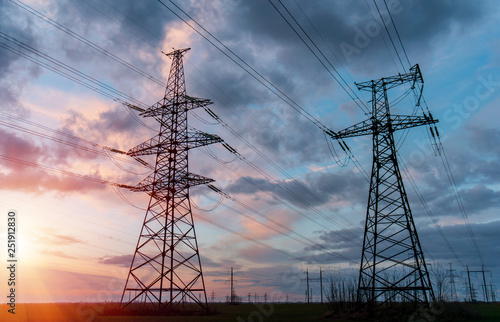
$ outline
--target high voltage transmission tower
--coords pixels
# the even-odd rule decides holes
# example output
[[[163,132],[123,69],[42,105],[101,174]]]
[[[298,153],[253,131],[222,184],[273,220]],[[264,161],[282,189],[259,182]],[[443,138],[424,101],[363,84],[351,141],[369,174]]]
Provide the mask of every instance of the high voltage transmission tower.
[[[387,91],[409,82],[413,90],[420,84],[420,91],[417,95],[417,106],[419,105],[423,87],[423,80],[418,64],[411,68],[409,73],[369,81],[357,84],[358,89],[370,91],[372,95],[372,109],[370,118],[336,133],[332,131],[327,132],[332,138],[340,140],[344,138],[366,135],[372,135],[373,149],[373,159],[363,245],[360,267],[358,289],[358,301],[372,304],[400,300],[427,303],[434,298],[429,275],[403,183],[397,159],[397,151],[393,135],[395,131],[439,122],[429,116],[391,115]]]
[[[140,114],[145,117],[152,117],[161,124],[158,135],[129,150],[127,154],[134,157],[148,155],[153,155],[156,159],[153,172],[130,190],[146,192],[150,199],[121,300],[123,307],[133,302],[150,303],[161,308],[176,309],[182,304],[192,302],[197,303],[203,309],[207,309],[207,300],[189,195],[189,187],[212,182],[213,180],[188,172],[188,150],[198,147],[223,141],[218,136],[196,131],[188,130],[188,111],[211,104],[210,100],[191,97],[186,95],[182,56],[189,48],[174,51],[165,55],[173,58],[164,98]]]

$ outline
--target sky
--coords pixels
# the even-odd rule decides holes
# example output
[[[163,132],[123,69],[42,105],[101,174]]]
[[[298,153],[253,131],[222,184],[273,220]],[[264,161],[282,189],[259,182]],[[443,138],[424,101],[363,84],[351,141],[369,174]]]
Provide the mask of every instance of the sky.
[[[304,299],[306,270],[317,280],[320,268],[327,275],[356,278],[360,260],[369,184],[361,171],[371,172],[372,142],[368,136],[344,140],[359,163],[355,164],[310,118],[336,132],[367,118],[363,109],[371,109],[370,93],[358,91],[354,83],[405,73],[418,62],[424,79],[424,99],[437,124],[444,152],[435,156],[428,126],[396,134],[403,177],[423,251],[431,271],[453,267],[458,295],[463,298],[465,269],[486,270],[487,285],[500,281],[498,247],[500,184],[500,131],[498,127],[500,94],[500,11],[495,1],[427,1],[393,0],[381,1],[285,1],[283,6],[277,1],[96,1],[14,1],[0,0],[0,156],[0,202],[2,214],[14,209],[18,215],[19,302],[95,302],[120,299],[149,198],[146,194],[115,187],[98,181],[135,185],[148,175],[148,170],[125,156],[98,149],[97,144],[125,151],[154,136],[159,125],[121,104],[127,102],[147,108],[163,97],[171,60],[162,53],[182,48],[192,48],[183,56],[187,95],[211,99],[210,109],[222,122],[200,109],[189,113],[189,126],[218,135],[242,156],[236,157],[219,144],[190,151],[190,171],[216,180],[212,183],[234,199],[223,198],[203,185],[190,190],[207,295],[221,301],[229,294],[229,271],[234,267],[237,294],[298,301]],[[411,114],[416,101],[405,86],[388,93],[395,114]],[[313,300],[319,301],[319,282],[312,282]],[[1,224],[0,240],[6,245],[6,219]],[[481,298],[479,274],[472,277]],[[8,272],[2,270],[2,281]]]

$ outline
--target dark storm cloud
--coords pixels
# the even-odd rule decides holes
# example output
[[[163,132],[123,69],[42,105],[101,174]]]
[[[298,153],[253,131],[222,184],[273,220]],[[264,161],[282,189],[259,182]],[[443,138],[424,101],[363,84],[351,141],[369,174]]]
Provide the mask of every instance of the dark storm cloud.
[[[500,191],[496,191],[487,187],[484,185],[476,185],[469,189],[465,189],[461,191],[461,196],[464,201],[465,208],[469,211],[474,213],[479,211],[496,207],[500,206]]]
[[[331,201],[349,200],[350,203],[355,204],[366,201],[366,184],[360,175],[349,172],[341,173],[320,173],[308,174],[303,181],[292,180],[276,182],[271,182],[266,179],[247,177],[240,177],[225,189],[230,193],[254,194],[260,191],[268,192],[272,193],[274,197],[285,200],[301,208],[307,208],[313,206],[319,206]]]
[[[500,174],[498,170],[500,166],[500,150],[497,145],[500,140],[500,133],[497,129],[470,125],[464,129],[459,137],[447,138],[444,143],[446,157],[442,154],[442,158],[429,153],[423,162],[414,163],[410,162],[408,164],[413,171],[418,174],[417,184],[422,195],[436,216],[454,216],[460,214],[458,203],[450,179],[455,183],[460,197],[466,211],[472,216],[497,207],[499,202],[499,192],[493,187],[500,179]],[[407,182],[407,189],[414,213],[425,211],[422,205],[418,202],[419,198]],[[447,175],[442,162],[449,164],[451,171],[451,178]],[[468,148],[464,149],[464,143]]]
[[[33,25],[30,19],[24,17],[20,17],[18,13],[19,9],[8,0],[0,0],[0,29],[3,34],[20,40],[31,45],[35,45],[35,37],[33,34]],[[6,72],[8,72],[11,64],[21,58],[20,56],[8,51],[3,48],[0,48],[1,52],[0,67],[0,72],[3,79]],[[2,43],[5,43],[11,45],[7,40],[1,38]]]
[[[27,109],[21,104],[19,98],[23,93],[23,89],[26,83],[30,79],[35,78],[40,74],[40,69],[36,66],[29,65],[25,67],[25,60],[18,55],[1,46],[0,47],[0,99],[2,103],[2,109],[7,110],[19,115],[28,113]],[[0,31],[3,33],[2,37],[13,38],[17,39],[31,46],[37,46],[36,37],[34,33],[34,27],[30,18],[19,15],[19,9],[9,1],[5,0],[0,0]],[[19,49],[14,43],[0,37],[0,41],[13,50]]]
[[[476,252],[466,228],[464,225],[441,226],[441,228],[444,234],[452,246],[453,249],[464,265],[476,266],[480,266],[480,256]],[[498,268],[500,265],[500,260],[495,256],[484,257],[485,253],[494,254],[500,252],[500,247],[498,243],[498,232],[500,228],[500,220],[487,223],[470,224],[480,250],[482,250],[485,263],[489,268]],[[457,262],[452,252],[436,229],[435,227],[419,227],[418,230],[420,240],[424,248],[429,254],[428,259],[438,259],[445,263],[449,261],[453,262]]]
[[[189,12],[221,41],[280,89],[308,111],[315,109],[317,97],[330,97],[336,92],[347,98],[335,81],[309,51],[268,1],[243,1],[230,6],[216,2],[217,14],[210,11],[204,13],[199,4],[194,9],[183,3],[185,10]],[[277,98],[268,90],[201,38],[194,38],[199,40],[191,55],[196,56],[199,49],[204,53],[197,67],[206,75],[210,75],[210,81],[205,81],[209,88],[214,87],[223,91],[225,95],[212,95],[216,90],[210,91],[194,85],[194,92],[215,101],[215,108],[223,119],[230,120],[230,125],[238,124],[238,132],[250,138],[252,142],[274,156],[278,156],[281,165],[288,165],[281,156],[286,155],[296,163],[323,161],[327,154],[326,145],[319,130],[302,116]],[[341,70],[345,67],[363,74],[357,81],[369,80],[373,75],[388,76],[393,69],[382,35],[387,39],[383,25],[376,11],[374,18],[365,2],[346,2],[316,1],[312,2],[302,1],[299,8],[295,3],[284,3],[301,25],[329,57],[332,64]],[[432,42],[458,37],[457,33],[468,31],[484,16],[488,5],[464,2],[442,1],[426,2],[422,4],[409,1],[386,1],[404,42],[411,50],[412,56],[422,58],[432,54],[437,46],[431,46]],[[330,119],[320,118],[323,123],[335,130],[337,121],[333,114]],[[356,51],[347,57],[345,49],[347,45],[355,47]],[[390,28],[390,20],[383,5],[381,12]],[[343,63],[343,67],[331,56],[330,48]],[[312,22],[327,44],[325,45],[307,18]],[[238,120],[228,113],[228,108],[238,114]],[[248,108],[255,105],[262,107],[255,110]],[[275,5],[285,14],[284,9],[277,4]],[[332,111],[336,104],[332,101]]]
[[[453,253],[453,251],[464,265],[478,266],[481,265],[480,256],[476,251],[471,238],[465,225],[457,225],[441,226],[442,231],[452,248],[449,247],[441,235],[433,225],[429,226],[421,226],[417,227],[418,235],[427,261],[438,260],[444,263],[452,262],[458,266],[459,262]],[[356,228],[350,230],[360,238],[358,240],[352,239],[347,242],[338,232],[332,231],[325,231],[320,233],[321,244],[322,250],[314,249],[306,249],[309,250],[317,250],[316,254],[309,255],[301,257],[304,261],[314,264],[340,263],[345,261],[340,255],[358,261],[361,253],[362,233],[362,228]],[[498,242],[498,232],[500,228],[500,221],[493,221],[495,222],[471,224],[471,228],[480,249],[483,253],[484,264],[489,268],[496,268],[500,266],[500,260],[495,257],[484,257],[484,253],[497,253],[500,249]]]
[[[139,100],[144,100],[148,91],[159,89],[163,85],[155,85],[147,79],[152,77],[163,81],[161,74],[161,66],[165,57],[160,54],[161,50],[170,50],[161,47],[166,33],[170,29],[166,27],[174,18],[163,10],[157,1],[93,1],[71,1],[59,2],[51,12],[45,8],[36,8],[43,14],[48,17],[44,20],[52,19],[51,24],[32,16],[47,32],[42,45],[36,49],[48,51],[52,48],[58,48],[57,52],[51,52],[50,56],[66,64]],[[29,17],[30,13],[22,11],[21,14]]]
[[[259,61],[265,60],[266,53],[271,54],[275,61],[274,68],[265,71],[265,76],[272,77],[276,85],[287,93],[297,92],[323,86],[338,87],[297,36],[268,1],[243,1],[238,6],[226,8],[219,14],[225,18],[224,24],[210,26],[209,29],[215,30],[215,35],[230,47],[251,65],[259,67]],[[368,8],[365,2],[359,1],[344,2],[320,1],[302,1],[299,8],[295,3],[284,3],[301,25],[324,52],[331,56],[329,48],[346,64],[356,70],[374,70],[375,66],[382,71],[393,63],[387,58],[387,49],[381,35],[387,38],[383,24],[373,4]],[[439,39],[446,39],[472,28],[486,13],[487,3],[458,2],[449,0],[418,2],[390,0],[387,4],[409,52],[413,53],[413,58],[432,54],[435,47],[430,44]],[[385,23],[391,28],[391,22],[385,6],[379,6]],[[293,82],[298,76],[308,81]],[[279,5],[275,5],[286,16],[286,11]],[[326,47],[315,29],[327,43]],[[338,65],[337,61],[332,58],[331,63]],[[301,9],[306,14],[307,18],[302,14]]]
[[[461,189],[459,192],[460,199],[466,213],[470,216],[474,216],[478,215],[482,212],[497,208],[500,202],[500,192],[490,189],[483,185],[476,185],[468,189]],[[456,197],[451,190],[439,192],[438,195],[431,203],[427,197],[427,203],[435,216],[445,216],[461,220],[462,216],[462,213]],[[415,202],[414,213],[420,212],[424,212],[420,204],[417,203],[416,198],[414,198]],[[427,215],[422,213],[418,215],[427,218]]]
[[[230,120],[231,124],[238,124],[238,133],[245,133],[245,138],[265,154],[272,157],[280,166],[291,167],[312,162],[321,162],[327,157],[329,157],[328,147],[325,141],[322,131],[307,120],[294,111],[287,110],[284,108],[267,107],[265,108],[247,109],[245,118],[238,120],[234,119]],[[234,147],[239,151],[240,144]]]
[[[57,20],[70,29],[77,27],[83,31],[90,34],[93,30],[108,33],[108,37],[107,41],[111,46],[124,49],[133,50],[136,45],[142,46],[146,43],[156,46],[160,44],[164,37],[164,26],[173,20],[174,16],[167,11],[156,1],[135,1],[131,0],[119,1],[90,1],[69,1],[60,5]]]
[[[352,262],[357,260],[361,251],[363,228],[361,227],[355,227],[353,228],[347,228],[340,230],[319,231],[318,234],[319,241],[316,245],[305,247],[304,252],[308,254],[299,258],[310,264],[328,264]]]
[[[483,154],[484,153],[495,156],[500,157],[500,147],[498,143],[500,140],[500,129],[496,128],[487,128],[483,126],[470,125],[465,128],[468,133],[468,142],[474,143],[470,145],[473,150]]]

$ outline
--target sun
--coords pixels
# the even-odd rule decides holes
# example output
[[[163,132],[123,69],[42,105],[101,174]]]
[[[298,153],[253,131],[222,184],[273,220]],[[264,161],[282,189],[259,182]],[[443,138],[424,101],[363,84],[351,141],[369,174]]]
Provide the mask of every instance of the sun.
[[[39,253],[39,249],[38,244],[35,237],[28,232],[23,232],[22,230],[16,234],[17,239],[16,244],[16,256],[17,260],[23,263],[30,263],[36,262]]]

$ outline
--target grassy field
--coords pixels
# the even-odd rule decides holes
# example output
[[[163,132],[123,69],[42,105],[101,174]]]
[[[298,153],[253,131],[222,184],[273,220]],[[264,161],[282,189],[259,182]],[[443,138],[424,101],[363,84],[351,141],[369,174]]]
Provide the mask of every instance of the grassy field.
[[[90,303],[47,303],[43,304],[17,304],[15,315],[7,313],[8,307],[4,304],[0,305],[0,321],[7,321],[126,321],[180,321],[184,322],[199,321],[215,321],[219,322],[230,321],[236,321],[240,322],[247,321],[333,321],[333,319],[327,318],[325,314],[328,310],[326,306],[318,304],[243,304],[237,305],[215,304],[211,307],[218,313],[210,316],[139,316],[107,315],[111,312],[115,312],[116,304]],[[463,320],[472,322],[481,321],[500,321],[500,303],[487,304],[483,303],[473,304],[460,304],[459,309],[474,313],[479,318]],[[455,321],[455,318],[445,318],[446,313],[442,313],[435,316],[434,321]],[[338,322],[354,320],[344,320],[334,319]],[[457,310],[454,306],[449,310]]]

